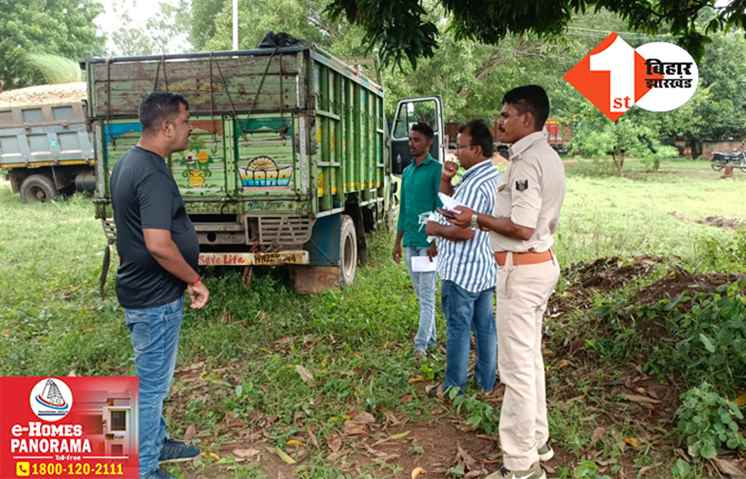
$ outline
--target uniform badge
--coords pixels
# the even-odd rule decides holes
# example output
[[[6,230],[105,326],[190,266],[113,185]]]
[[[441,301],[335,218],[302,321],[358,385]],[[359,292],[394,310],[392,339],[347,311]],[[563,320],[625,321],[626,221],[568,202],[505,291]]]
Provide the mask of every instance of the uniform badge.
[[[520,192],[525,191],[528,187],[528,180],[516,180],[515,185],[516,186],[516,190]]]

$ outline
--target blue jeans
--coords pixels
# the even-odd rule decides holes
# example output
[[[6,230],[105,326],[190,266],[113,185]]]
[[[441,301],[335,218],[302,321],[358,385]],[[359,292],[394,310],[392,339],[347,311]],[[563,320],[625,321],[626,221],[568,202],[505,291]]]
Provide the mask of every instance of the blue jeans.
[[[457,387],[461,389],[466,385],[471,331],[476,335],[477,358],[475,370],[475,378],[479,388],[490,392],[496,384],[496,356],[497,346],[495,318],[492,313],[492,305],[494,294],[494,287],[477,293],[472,293],[445,279],[442,283],[442,309],[448,325],[446,374],[443,388]]]
[[[125,309],[125,320],[131,334],[131,340],[135,354],[135,365],[139,381],[138,418],[139,465],[141,477],[159,468],[159,458],[162,446],[167,437],[166,426],[162,413],[164,400],[169,392],[174,372],[178,347],[180,329],[182,323],[184,302],[183,297],[173,302],[155,307],[139,309]]]
[[[425,351],[429,348],[435,347],[437,340],[435,316],[436,276],[435,272],[412,272],[411,258],[415,256],[427,256],[427,248],[405,247],[405,260],[419,304],[419,324],[417,333],[414,341],[416,350]]]

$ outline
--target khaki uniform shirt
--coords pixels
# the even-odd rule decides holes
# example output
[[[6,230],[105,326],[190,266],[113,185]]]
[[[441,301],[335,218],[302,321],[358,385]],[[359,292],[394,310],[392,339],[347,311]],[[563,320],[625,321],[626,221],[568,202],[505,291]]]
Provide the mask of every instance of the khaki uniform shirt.
[[[564,166],[559,156],[546,140],[542,132],[535,132],[517,141],[510,149],[510,165],[504,177],[505,182],[498,187],[494,217],[509,217],[514,224],[535,229],[534,233],[530,239],[525,241],[490,232],[491,244],[494,251],[524,252],[529,251],[542,252],[551,248],[554,243],[554,237],[559,221],[560,210],[565,194],[565,177]]]

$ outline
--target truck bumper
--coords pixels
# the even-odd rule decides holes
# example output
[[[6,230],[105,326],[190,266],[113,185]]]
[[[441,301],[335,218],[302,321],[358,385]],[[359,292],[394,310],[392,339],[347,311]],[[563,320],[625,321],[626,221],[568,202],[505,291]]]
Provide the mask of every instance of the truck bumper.
[[[199,266],[269,266],[292,265],[304,265],[309,264],[309,255],[308,251],[302,250],[288,250],[288,251],[257,253],[200,253],[199,258]]]

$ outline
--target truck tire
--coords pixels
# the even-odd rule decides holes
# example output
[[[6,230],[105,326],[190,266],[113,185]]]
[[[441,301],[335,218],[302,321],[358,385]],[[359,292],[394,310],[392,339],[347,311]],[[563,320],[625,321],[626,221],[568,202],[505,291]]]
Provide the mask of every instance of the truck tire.
[[[23,202],[44,202],[52,200],[57,197],[57,191],[52,179],[45,175],[39,174],[28,176],[22,183],[20,189],[20,197]]]
[[[339,280],[342,287],[352,286],[356,274],[358,253],[357,250],[357,238],[355,225],[351,217],[347,215],[342,215],[340,239],[340,276]]]

